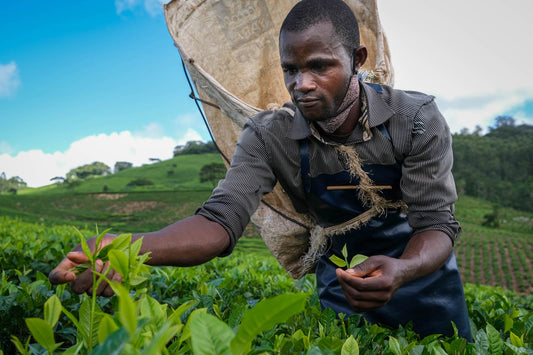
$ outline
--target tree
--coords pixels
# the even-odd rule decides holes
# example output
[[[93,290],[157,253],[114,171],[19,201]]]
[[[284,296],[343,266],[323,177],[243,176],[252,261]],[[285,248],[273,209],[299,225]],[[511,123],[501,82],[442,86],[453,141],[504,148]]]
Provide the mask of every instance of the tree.
[[[503,127],[514,127],[515,125],[516,120],[512,117],[508,116],[497,116],[495,120],[495,129]]]
[[[212,153],[217,152],[216,147],[212,141],[205,143],[201,141],[190,141],[183,145],[179,145],[175,147],[173,153],[174,157],[180,155],[199,154],[208,153]]]
[[[200,178],[200,182],[211,182],[214,188],[219,183],[217,182],[225,177],[226,169],[225,165],[221,163],[211,163],[203,166],[202,167],[199,173]]]
[[[66,175],[66,180],[71,181],[75,179],[79,179],[83,180],[88,178],[92,176],[97,176],[106,175],[110,173],[111,171],[110,167],[105,164],[101,162],[92,162],[94,163],[84,165],[73,169],[69,171]]]
[[[57,176],[50,179],[50,181],[52,181],[58,184],[60,184],[66,181],[65,177]]]
[[[495,119],[495,123],[486,135],[480,135],[475,131],[468,135],[465,131],[453,135],[453,147],[454,157],[453,172],[458,192],[490,201],[501,206],[511,207],[526,211],[533,211],[533,126],[524,124],[515,125],[515,121],[512,117],[502,116]],[[495,213],[485,216],[486,223],[491,224],[498,223]]]
[[[0,193],[9,193],[16,194],[18,190],[19,190],[23,189],[27,187],[27,183],[21,178],[18,176],[14,176],[8,179],[7,178],[5,172],[0,173]]]
[[[114,173],[116,173],[120,171],[128,169],[133,167],[133,164],[129,162],[123,161],[117,161],[114,166]]]

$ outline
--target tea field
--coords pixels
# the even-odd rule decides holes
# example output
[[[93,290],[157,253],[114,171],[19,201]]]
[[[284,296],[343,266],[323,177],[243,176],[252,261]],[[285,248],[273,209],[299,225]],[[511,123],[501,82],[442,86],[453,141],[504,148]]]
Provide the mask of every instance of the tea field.
[[[94,237],[96,229],[112,228],[112,233],[140,233],[158,229],[192,214],[210,194],[211,184],[198,182],[199,165],[221,159],[215,155],[185,156],[87,181],[72,188],[58,185],[27,191],[15,196],[0,195],[0,264],[2,271],[0,286],[0,354],[247,354],[524,354],[533,354],[533,214],[504,208],[498,210],[499,229],[483,226],[486,216],[494,212],[493,204],[462,195],[456,205],[456,215],[464,230],[454,247],[463,279],[474,339],[472,344],[460,338],[431,336],[422,339],[408,328],[392,329],[361,324],[358,315],[338,319],[330,310],[320,311],[313,274],[296,281],[288,276],[270,254],[252,226],[248,228],[233,254],[194,268],[143,268],[139,258],[125,257],[121,253],[135,254],[133,245],[128,251],[118,246],[109,255],[112,264],[129,275],[129,281],[115,289],[117,296],[106,298],[72,293],[68,286],[51,286],[47,274],[80,240],[76,227],[85,238]],[[149,177],[155,185],[131,188],[127,182],[138,176]]]
[[[58,226],[24,222],[18,218],[0,217],[0,231],[2,278],[0,285],[0,347],[5,354],[19,353],[28,354],[60,353],[73,354],[378,354],[531,354],[533,346],[533,297],[529,294],[519,294],[499,287],[479,286],[468,283],[465,290],[475,340],[473,344],[456,337],[447,338],[431,336],[422,339],[407,327],[398,329],[388,329],[374,325],[359,324],[359,316],[353,316],[337,319],[331,310],[320,311],[312,275],[296,281],[287,276],[271,256],[262,252],[261,239],[246,238],[231,256],[214,260],[204,265],[191,268],[152,268],[145,270],[139,267],[140,258],[129,258],[128,265],[121,265],[120,258],[110,259],[127,274],[130,281],[116,288],[117,296],[106,298],[72,293],[67,286],[51,286],[46,275],[79,240],[78,232],[71,226]],[[94,236],[94,231],[85,229],[80,232],[86,237]],[[118,246],[112,255],[128,252]]]

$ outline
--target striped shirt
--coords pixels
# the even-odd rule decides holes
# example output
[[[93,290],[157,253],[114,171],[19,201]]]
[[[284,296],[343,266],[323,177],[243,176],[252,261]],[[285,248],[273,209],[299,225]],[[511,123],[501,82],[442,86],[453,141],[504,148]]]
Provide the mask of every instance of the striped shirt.
[[[407,216],[414,234],[429,230],[444,231],[454,242],[460,232],[460,227],[454,216],[454,202],[458,199],[451,170],[453,162],[450,132],[445,120],[439,111],[433,97],[417,92],[396,90],[384,85],[379,93],[370,85],[361,82],[362,115],[369,125],[357,124],[351,135],[344,144],[354,146],[363,163],[387,165],[400,163],[402,168],[401,188],[402,200],[408,205]],[[312,177],[322,174],[336,174],[346,169],[335,148],[340,143],[320,137],[291,102],[283,106],[289,110],[264,111],[248,119],[237,144],[230,168],[210,197],[196,213],[222,225],[230,235],[231,244],[225,255],[230,253],[260,202],[263,195],[271,191],[278,181],[290,198],[296,210],[301,213],[308,213],[308,208],[300,170],[299,140],[309,138],[309,153]],[[386,137],[377,127],[384,123],[391,137]],[[295,112],[294,116],[290,114],[291,109]]]

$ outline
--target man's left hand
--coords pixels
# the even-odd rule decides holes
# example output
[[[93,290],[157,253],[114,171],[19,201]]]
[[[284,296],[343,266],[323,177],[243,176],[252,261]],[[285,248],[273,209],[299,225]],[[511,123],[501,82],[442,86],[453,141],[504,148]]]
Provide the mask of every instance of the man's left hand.
[[[396,291],[404,282],[404,267],[405,260],[397,259],[381,255],[370,257],[360,264],[351,269],[345,270],[339,268],[335,271],[345,296],[354,311],[359,312],[367,311],[384,306],[392,297]]]

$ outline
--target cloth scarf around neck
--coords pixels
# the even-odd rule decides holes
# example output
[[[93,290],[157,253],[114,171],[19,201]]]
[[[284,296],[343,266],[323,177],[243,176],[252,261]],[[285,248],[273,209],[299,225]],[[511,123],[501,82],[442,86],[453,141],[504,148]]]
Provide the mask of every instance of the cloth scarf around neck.
[[[350,80],[349,86],[345,96],[335,115],[325,120],[315,122],[322,130],[328,134],[332,134],[345,122],[349,115],[351,110],[355,105],[359,103],[359,97],[360,89],[357,75],[353,75]]]

